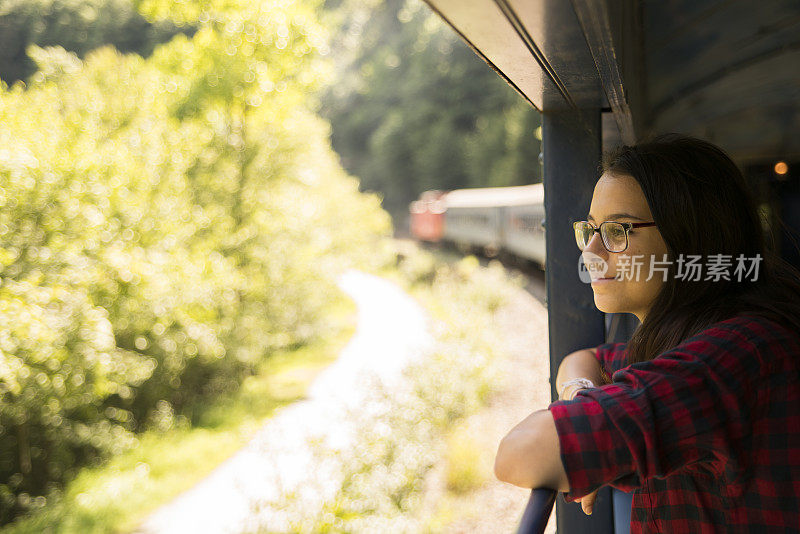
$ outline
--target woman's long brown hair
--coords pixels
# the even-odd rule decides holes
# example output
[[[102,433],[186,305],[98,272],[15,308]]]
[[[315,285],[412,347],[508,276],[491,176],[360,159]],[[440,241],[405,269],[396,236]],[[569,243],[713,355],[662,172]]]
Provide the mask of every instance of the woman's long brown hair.
[[[623,146],[605,154],[601,166],[603,172],[632,176],[641,186],[658,228],[668,248],[670,263],[666,282],[654,300],[643,323],[637,328],[627,346],[628,364],[650,360],[717,322],[745,313],[761,316],[800,332],[800,272],[775,254],[773,247],[767,245],[754,197],[738,167],[724,151],[709,142],[676,134],[667,134],[633,146]],[[676,258],[699,254],[705,264],[715,254],[726,254],[731,261],[730,280],[705,280],[705,271],[698,281],[676,279]],[[740,254],[746,259],[745,265],[750,268],[752,258],[761,257],[757,279],[751,273],[740,281],[732,274]]]

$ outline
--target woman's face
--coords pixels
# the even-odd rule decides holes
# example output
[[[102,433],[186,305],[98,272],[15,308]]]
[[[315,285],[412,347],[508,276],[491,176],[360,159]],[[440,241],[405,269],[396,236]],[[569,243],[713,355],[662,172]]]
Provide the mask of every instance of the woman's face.
[[[604,247],[599,233],[595,232],[584,251],[584,260],[588,262],[593,254],[603,259],[608,267],[603,277],[617,277],[617,279],[593,280],[591,284],[596,308],[607,313],[634,313],[642,322],[664,282],[664,275],[656,269],[650,277],[651,265],[654,259],[661,262],[668,250],[657,226],[632,228],[628,233],[628,248],[620,253],[610,253]],[[600,177],[595,187],[587,220],[596,227],[605,221],[629,222],[633,223],[653,222],[652,214],[639,184],[632,176],[606,173]],[[627,260],[629,267],[622,265]],[[641,265],[636,275],[637,264]]]

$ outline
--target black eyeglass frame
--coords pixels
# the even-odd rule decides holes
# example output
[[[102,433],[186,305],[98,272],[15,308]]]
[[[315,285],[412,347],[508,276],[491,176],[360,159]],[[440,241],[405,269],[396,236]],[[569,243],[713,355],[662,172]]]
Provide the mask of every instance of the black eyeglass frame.
[[[655,222],[632,223],[628,222],[609,221],[605,221],[596,227],[591,223],[587,221],[577,221],[573,223],[573,229],[577,231],[576,225],[585,223],[591,227],[595,233],[600,233],[602,244],[607,251],[611,253],[620,253],[626,251],[629,245],[628,232],[634,228],[656,226]],[[609,248],[603,236],[601,229],[604,225],[609,223],[617,224],[623,227],[625,235],[625,246],[622,250],[616,251],[609,250]],[[587,242],[591,241],[591,236]],[[576,244],[577,242],[577,233],[576,235]],[[580,250],[585,250],[579,247]]]

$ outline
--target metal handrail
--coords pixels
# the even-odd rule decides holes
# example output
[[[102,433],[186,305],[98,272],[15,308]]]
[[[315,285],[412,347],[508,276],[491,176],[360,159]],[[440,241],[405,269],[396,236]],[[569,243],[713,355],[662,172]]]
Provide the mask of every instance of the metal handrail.
[[[546,527],[554,505],[557,492],[554,490],[546,488],[537,488],[532,490],[530,497],[517,530],[517,534],[544,534]]]

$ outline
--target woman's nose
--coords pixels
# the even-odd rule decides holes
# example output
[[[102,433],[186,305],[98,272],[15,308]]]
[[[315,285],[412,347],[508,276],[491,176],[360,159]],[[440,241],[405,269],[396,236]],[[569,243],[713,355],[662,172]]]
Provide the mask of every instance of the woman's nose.
[[[592,236],[584,249],[585,250],[601,256],[606,257],[608,253],[602,241],[602,238],[599,232],[595,232]]]

